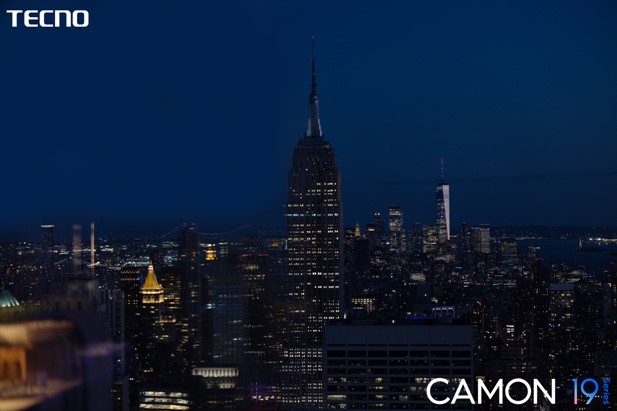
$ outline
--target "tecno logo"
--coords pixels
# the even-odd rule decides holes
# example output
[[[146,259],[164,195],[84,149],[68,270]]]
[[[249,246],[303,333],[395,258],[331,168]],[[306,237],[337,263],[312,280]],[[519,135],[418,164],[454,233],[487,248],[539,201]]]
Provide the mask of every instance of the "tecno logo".
[[[11,25],[13,28],[22,26],[28,28],[35,28],[39,27],[44,28],[74,27],[79,28],[84,28],[89,26],[89,14],[87,10],[75,10],[73,11],[67,10],[7,10],[7,13],[11,15]]]
[[[427,395],[430,402],[437,405],[450,404],[455,404],[459,401],[463,400],[468,401],[472,404],[482,404],[497,397],[497,404],[504,404],[504,400],[511,404],[518,405],[524,404],[530,401],[537,405],[541,394],[551,404],[556,404],[556,383],[553,378],[551,381],[550,393],[537,379],[533,379],[531,384],[525,380],[520,378],[516,378],[511,380],[506,383],[500,378],[492,388],[487,387],[483,380],[477,380],[477,387],[475,397],[465,380],[460,381],[453,396],[436,398],[432,391],[436,385],[441,386],[441,395],[443,395],[443,385],[450,385],[450,380],[443,378],[435,378],[427,385]],[[517,397],[513,397],[511,391],[516,385]]]

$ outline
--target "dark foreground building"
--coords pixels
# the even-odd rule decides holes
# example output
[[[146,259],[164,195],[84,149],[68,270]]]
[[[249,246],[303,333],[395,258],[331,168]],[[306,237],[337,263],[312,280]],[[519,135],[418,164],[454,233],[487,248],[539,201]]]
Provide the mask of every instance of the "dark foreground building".
[[[426,394],[426,388],[430,379],[439,377],[454,380],[465,379],[471,383],[473,375],[473,342],[471,326],[454,324],[435,320],[412,320],[401,323],[393,324],[343,322],[325,326],[325,384],[326,408],[365,409],[397,409],[418,410],[429,409],[452,410],[469,410],[474,408],[468,403],[461,403],[454,406],[444,405],[437,407],[430,402]]]
[[[113,344],[106,333],[105,328],[96,317],[86,313],[62,311],[44,314],[35,312],[21,311],[16,307],[0,308],[0,409],[4,411],[79,411],[83,410],[98,411],[113,410],[112,396],[113,360]]]

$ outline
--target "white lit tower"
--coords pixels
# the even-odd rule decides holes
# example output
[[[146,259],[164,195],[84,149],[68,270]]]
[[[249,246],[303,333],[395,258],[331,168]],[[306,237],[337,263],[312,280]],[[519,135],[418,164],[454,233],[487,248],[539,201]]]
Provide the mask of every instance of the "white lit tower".
[[[449,184],[446,183],[444,177],[444,162],[442,158],[441,163],[441,178],[436,187],[436,211],[438,234],[438,246],[444,246],[450,239],[450,201]]]

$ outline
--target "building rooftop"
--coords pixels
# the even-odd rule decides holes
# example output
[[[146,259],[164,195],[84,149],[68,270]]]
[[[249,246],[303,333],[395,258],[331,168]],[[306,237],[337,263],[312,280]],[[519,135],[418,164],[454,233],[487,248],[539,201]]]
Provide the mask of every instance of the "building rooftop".
[[[148,273],[145,281],[142,287],[142,291],[162,291],[162,287],[158,282],[158,281],[154,272],[153,266],[151,263],[148,267]]]

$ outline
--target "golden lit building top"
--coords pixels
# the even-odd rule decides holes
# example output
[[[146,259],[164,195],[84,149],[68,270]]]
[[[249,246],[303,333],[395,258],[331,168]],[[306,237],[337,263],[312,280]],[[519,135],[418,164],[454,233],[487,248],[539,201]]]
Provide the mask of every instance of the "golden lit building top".
[[[148,273],[143,285],[140,291],[142,295],[142,303],[160,303],[164,301],[163,292],[163,287],[159,284],[155,274],[154,269],[151,263],[148,268]]]

